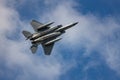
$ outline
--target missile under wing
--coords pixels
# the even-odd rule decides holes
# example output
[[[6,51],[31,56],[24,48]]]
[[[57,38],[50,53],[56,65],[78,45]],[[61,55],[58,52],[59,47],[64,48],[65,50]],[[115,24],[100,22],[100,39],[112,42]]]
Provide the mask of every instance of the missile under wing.
[[[36,33],[37,32],[41,32],[46,30],[50,28],[49,26],[55,22],[53,22],[45,24],[43,24],[35,20],[32,20],[31,23],[32,26]]]

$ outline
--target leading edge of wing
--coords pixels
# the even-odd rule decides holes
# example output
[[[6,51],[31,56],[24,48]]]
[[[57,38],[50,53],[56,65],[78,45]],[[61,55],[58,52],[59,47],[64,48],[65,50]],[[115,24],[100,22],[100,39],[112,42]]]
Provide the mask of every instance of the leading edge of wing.
[[[52,44],[46,45],[42,44],[42,45],[45,55],[50,55],[54,45],[54,43],[50,43]]]
[[[32,19],[31,24],[33,28],[37,33],[38,29],[37,31],[38,27],[43,25],[43,23],[41,23],[35,20],[33,20]]]

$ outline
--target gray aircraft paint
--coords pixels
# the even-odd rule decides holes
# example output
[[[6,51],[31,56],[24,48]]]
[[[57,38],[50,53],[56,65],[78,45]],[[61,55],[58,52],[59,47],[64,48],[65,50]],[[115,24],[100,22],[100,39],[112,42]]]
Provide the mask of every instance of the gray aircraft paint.
[[[22,31],[22,32],[25,37],[31,41],[32,45],[30,48],[30,49],[33,54],[36,53],[37,49],[38,49],[38,45],[40,45],[41,44],[43,48],[45,55],[50,55],[55,42],[56,42],[62,39],[63,38],[60,38],[58,37],[64,33],[66,32],[64,31],[76,25],[77,24],[79,23],[77,22],[73,23],[67,26],[62,27],[64,26],[60,25],[58,25],[54,27],[51,28],[50,26],[55,22],[52,22],[45,24],[39,22],[35,20],[32,20],[31,23],[32,26],[35,32],[35,33],[32,34],[28,31],[24,31],[26,30]]]

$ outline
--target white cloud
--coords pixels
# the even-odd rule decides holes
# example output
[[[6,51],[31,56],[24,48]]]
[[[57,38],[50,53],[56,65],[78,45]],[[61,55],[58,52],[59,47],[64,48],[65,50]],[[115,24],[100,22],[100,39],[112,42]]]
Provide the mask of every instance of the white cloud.
[[[80,49],[81,47],[85,47],[86,49],[86,53],[83,54],[90,57],[92,50],[97,50],[104,58],[109,67],[114,70],[118,73],[120,73],[120,50],[118,49],[120,44],[120,35],[119,31],[120,29],[120,25],[116,20],[115,18],[111,16],[104,18],[100,18],[95,16],[91,14],[84,15],[80,13],[76,10],[73,8],[78,5],[77,4],[69,2],[63,2],[61,5],[61,3],[59,4],[51,11],[46,12],[43,17],[45,17],[41,20],[53,20],[57,23],[67,24],[78,21],[79,23],[78,25],[67,31],[63,40],[62,41],[62,45],[64,45],[64,46],[76,49]],[[113,39],[114,38],[114,39],[115,40],[110,41],[110,36]],[[115,38],[116,34],[117,32],[117,38]],[[116,39],[117,39],[117,43],[116,40]],[[74,54],[77,55],[79,54]]]
[[[0,47],[0,59],[4,62],[3,66],[4,64],[8,69],[15,70],[13,69],[18,67],[21,69],[21,73],[17,75],[16,80],[32,80],[32,78],[47,80],[54,80],[59,79],[59,76],[64,73],[68,70],[77,65],[75,60],[73,56],[72,63],[75,63],[71,65],[71,61],[63,61],[62,57],[61,55],[65,53],[61,53],[57,52],[58,48],[55,48],[53,53],[56,53],[48,57],[42,55],[40,56],[30,54],[30,52],[28,48],[30,46],[29,43],[25,42],[21,36],[19,40],[12,40],[7,37],[8,34],[15,35],[15,33],[20,34],[22,34],[20,32],[16,32],[19,26],[21,30],[25,28],[29,25],[24,24],[27,22],[24,22],[19,19],[19,15],[17,11],[12,7],[8,7],[6,2],[2,0],[0,2],[0,37],[1,35],[0,42],[1,46]],[[79,23],[78,25],[68,30],[63,39],[61,42],[62,45],[70,48],[74,48],[75,51],[81,47],[85,47],[86,51],[85,56],[89,56],[92,50],[97,49],[105,59],[105,60],[109,67],[119,73],[120,69],[120,62],[119,58],[120,54],[119,45],[120,44],[119,39],[116,43],[113,39],[112,43],[108,40],[109,36],[115,37],[114,32],[115,34],[116,30],[120,30],[120,24],[113,19],[112,17],[108,18],[100,19],[95,16],[91,14],[84,15],[75,10],[74,7],[78,5],[72,1],[68,2],[64,1],[54,6],[56,7],[52,10],[45,13],[41,19],[43,21],[55,21],[57,25],[58,24],[64,24],[64,25],[78,21]],[[8,72],[2,72],[2,70],[0,70],[1,77],[5,76],[7,75],[4,74]],[[87,66],[86,69],[90,67],[96,66],[96,64],[92,64],[92,62],[90,62],[91,66]],[[46,0],[47,2],[46,6],[49,2]],[[76,55],[80,55],[78,54],[73,54]],[[12,1],[11,4],[13,5]]]
[[[6,68],[10,69],[10,70],[2,72],[3,71],[1,67],[0,69],[1,73],[0,78],[4,78],[8,77],[10,80],[11,76],[10,71],[12,71],[14,72],[16,68],[17,68],[21,69],[21,73],[17,73],[15,76],[13,73],[13,75],[16,79],[17,80],[31,80],[32,78],[36,78],[36,80],[42,79],[47,80],[53,80],[58,78],[61,73],[60,71],[62,66],[60,62],[53,56],[48,57],[44,57],[44,58],[39,56],[33,55],[31,54],[28,48],[31,45],[27,44],[26,44],[25,40],[22,39],[21,34],[19,37],[21,38],[14,40],[11,39],[14,35],[22,33],[17,30],[19,26],[20,27],[22,27],[19,29],[23,29],[24,22],[23,22],[19,19],[19,15],[17,11],[12,7],[10,7],[4,4],[9,4],[8,3],[4,1],[4,3],[1,0],[0,11],[0,37],[1,35],[0,42],[1,46],[0,47],[0,60],[4,62],[3,64]]]

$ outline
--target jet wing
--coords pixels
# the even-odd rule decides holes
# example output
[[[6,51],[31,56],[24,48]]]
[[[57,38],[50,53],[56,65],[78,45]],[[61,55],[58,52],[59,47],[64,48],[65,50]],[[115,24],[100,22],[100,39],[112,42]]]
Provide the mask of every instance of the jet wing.
[[[42,45],[45,55],[50,55],[54,45],[54,43],[47,45],[42,44]]]
[[[39,29],[38,31],[38,27],[45,25],[35,20],[32,20],[31,22],[32,28],[33,26],[34,31],[39,32],[41,32],[49,28],[50,27],[46,27],[43,29]]]

